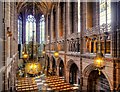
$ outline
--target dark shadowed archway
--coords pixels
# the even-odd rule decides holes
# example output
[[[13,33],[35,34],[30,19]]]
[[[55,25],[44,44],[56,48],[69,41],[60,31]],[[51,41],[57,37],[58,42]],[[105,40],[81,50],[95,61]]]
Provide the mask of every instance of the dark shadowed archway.
[[[77,81],[78,77],[77,79],[78,71],[79,71],[77,65],[74,63],[73,63],[70,68],[69,79],[69,83],[72,84],[76,84],[77,82]]]
[[[64,76],[64,65],[63,60],[60,60],[59,69],[59,76]]]
[[[110,92],[110,87],[107,79],[103,73],[101,72],[100,76],[98,70],[94,70],[92,71],[91,71],[88,77],[88,89],[87,87],[88,91],[89,92],[99,92],[97,91],[102,92]]]
[[[50,67],[50,59],[48,55],[47,57],[47,74],[48,74]]]
[[[56,66],[56,62],[54,57],[52,57],[52,75],[56,75],[56,71],[57,67]]]

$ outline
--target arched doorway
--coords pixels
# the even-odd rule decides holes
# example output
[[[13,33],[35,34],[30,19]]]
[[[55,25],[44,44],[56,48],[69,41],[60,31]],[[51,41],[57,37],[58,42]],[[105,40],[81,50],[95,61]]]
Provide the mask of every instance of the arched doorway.
[[[78,77],[77,79],[78,73],[78,68],[76,64],[74,63],[73,63],[70,68],[69,77],[69,83],[72,84],[77,84],[77,81]]]
[[[59,69],[59,76],[64,76],[64,65],[63,60],[60,60]]]
[[[57,69],[56,64],[55,59],[56,58],[52,57],[52,75],[56,75],[56,67]]]
[[[104,92],[110,92],[110,88],[109,83],[107,79],[103,73],[101,72],[100,76],[98,70],[94,70],[92,71],[91,71],[88,77],[88,89],[87,87],[88,91],[89,92],[97,92],[95,91]]]

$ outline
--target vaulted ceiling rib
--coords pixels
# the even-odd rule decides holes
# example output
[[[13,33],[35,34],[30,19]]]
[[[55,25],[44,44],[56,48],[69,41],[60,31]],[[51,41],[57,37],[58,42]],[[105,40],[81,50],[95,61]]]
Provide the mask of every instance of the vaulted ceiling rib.
[[[50,11],[53,4],[52,0],[50,1],[52,2],[47,2],[47,0],[41,0],[41,2],[18,2],[17,5],[18,14],[19,13],[23,10],[27,9],[26,8],[32,7],[32,5],[30,6],[29,4],[35,3],[35,4],[38,8],[37,12],[39,12],[45,15],[46,13]],[[28,6],[29,6],[30,7],[28,7]]]

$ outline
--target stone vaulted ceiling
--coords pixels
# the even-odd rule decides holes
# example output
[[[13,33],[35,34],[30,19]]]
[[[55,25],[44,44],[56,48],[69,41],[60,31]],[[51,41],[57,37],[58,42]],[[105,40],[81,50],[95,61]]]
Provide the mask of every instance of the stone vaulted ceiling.
[[[33,5],[35,6],[35,11],[36,13],[40,13],[45,15],[48,12],[51,10],[52,6],[54,4],[54,2],[52,2],[52,0],[51,0],[51,2],[47,2],[47,0],[41,0],[41,2],[35,2],[33,1],[33,2],[27,2],[27,1],[26,2],[22,2],[22,0],[20,0],[21,1],[16,3],[17,4],[17,11],[19,15],[20,12],[22,12],[22,11],[26,10],[27,12],[32,12],[33,11]],[[34,4],[33,4],[34,3]]]

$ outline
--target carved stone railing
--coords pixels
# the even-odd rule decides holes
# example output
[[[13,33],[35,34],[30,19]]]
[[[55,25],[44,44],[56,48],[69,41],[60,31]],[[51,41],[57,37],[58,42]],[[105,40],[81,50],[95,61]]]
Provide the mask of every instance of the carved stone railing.
[[[85,53],[96,53],[97,49],[98,49],[97,44],[100,36],[101,45],[101,49],[102,53],[107,54],[109,53],[110,55],[110,46],[108,51],[108,47],[106,47],[106,44],[110,44],[111,38],[111,25],[109,24],[105,25],[107,24],[104,24],[100,26],[93,27],[84,31],[84,32],[83,36],[82,34],[83,38],[85,38],[86,48],[85,49]]]
[[[88,29],[84,31],[84,35],[82,36],[90,36],[97,35],[101,34],[101,35],[107,32],[110,32],[111,30],[111,25],[109,24],[104,24],[100,26],[96,26]]]
[[[68,52],[79,52],[80,50],[80,42],[79,38],[75,38],[73,39],[69,39],[67,40],[68,46],[67,44]]]

